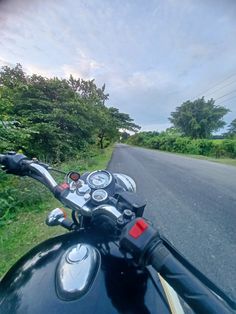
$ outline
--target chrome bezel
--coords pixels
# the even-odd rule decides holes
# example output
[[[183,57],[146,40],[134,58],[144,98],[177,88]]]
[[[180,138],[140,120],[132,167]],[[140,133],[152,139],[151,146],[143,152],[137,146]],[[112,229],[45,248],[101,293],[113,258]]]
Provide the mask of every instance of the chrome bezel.
[[[103,189],[98,189],[96,190],[92,193],[92,197],[93,201],[97,202],[98,203],[104,202],[108,197],[108,193]],[[104,193],[104,197],[102,199],[98,200],[94,197],[94,194],[101,193],[101,192]]]
[[[96,189],[103,189],[107,187],[111,184],[113,178],[110,172],[109,172],[105,170],[98,170],[91,172],[88,176],[86,182],[87,180],[87,183],[91,188]],[[109,179],[108,183],[101,185],[99,187],[89,182],[89,181],[94,174],[99,173],[104,173],[104,171],[107,175],[108,173]]]

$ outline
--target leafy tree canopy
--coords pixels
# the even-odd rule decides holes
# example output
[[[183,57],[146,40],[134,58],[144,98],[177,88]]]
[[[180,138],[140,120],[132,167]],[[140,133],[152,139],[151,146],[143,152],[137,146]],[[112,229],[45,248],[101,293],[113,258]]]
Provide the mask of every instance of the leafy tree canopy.
[[[140,129],[133,121],[128,114],[122,113],[116,108],[106,108],[105,101],[109,98],[109,94],[105,92],[105,83],[101,88],[96,85],[94,80],[87,81],[80,78],[76,79],[71,75],[69,79],[50,78],[46,78],[36,74],[30,76],[23,72],[22,65],[18,64],[12,68],[7,66],[1,67],[0,73],[0,151],[10,149],[18,150],[20,149],[27,154],[51,161],[60,161],[85,149],[88,145],[95,144],[99,144],[102,149],[104,146],[104,141],[109,142],[119,138],[120,129],[135,130]]]
[[[188,136],[194,138],[209,138],[213,132],[217,131],[225,125],[223,118],[229,111],[229,110],[222,106],[215,105],[213,99],[206,101],[203,97],[194,101],[186,101],[180,106],[176,108],[176,111],[171,113],[171,117],[169,119],[175,128],[181,131],[183,135]]]

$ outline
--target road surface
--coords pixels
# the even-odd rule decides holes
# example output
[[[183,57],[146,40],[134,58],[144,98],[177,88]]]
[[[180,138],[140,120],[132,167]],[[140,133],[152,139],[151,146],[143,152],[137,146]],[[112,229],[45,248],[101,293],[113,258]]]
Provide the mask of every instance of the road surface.
[[[236,299],[236,167],[158,151],[134,147],[122,144],[117,144],[108,168],[112,171],[125,173],[135,179],[139,195],[143,196],[147,201],[145,216],[153,221],[165,235],[187,258],[226,292],[231,298]]]

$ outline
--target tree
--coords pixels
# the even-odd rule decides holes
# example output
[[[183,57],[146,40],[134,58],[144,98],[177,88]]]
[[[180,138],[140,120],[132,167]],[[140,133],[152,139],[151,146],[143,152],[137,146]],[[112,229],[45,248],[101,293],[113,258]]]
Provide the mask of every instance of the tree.
[[[186,136],[193,138],[209,138],[213,132],[217,131],[223,127],[226,123],[222,120],[225,115],[230,111],[222,106],[218,106],[213,103],[215,103],[213,99],[206,101],[203,97],[192,102],[188,101],[185,102],[180,106],[176,108],[176,111],[171,113],[170,122],[173,123],[174,127],[178,129]]]
[[[223,135],[230,138],[231,137],[235,137],[236,135],[236,119],[234,119],[229,125],[227,129],[228,129],[228,132],[227,132]]]
[[[127,141],[128,139],[131,135],[125,131],[123,132],[121,132],[120,135],[120,140],[123,142]]]
[[[22,67],[19,63],[14,67],[12,68],[8,66],[4,66],[1,68],[0,75],[0,85],[5,86],[11,88],[13,88],[17,86],[22,85],[27,83],[27,79],[25,74],[23,71]]]
[[[234,119],[230,124],[228,128],[228,132],[231,134],[236,134],[236,119]]]
[[[132,118],[130,118],[129,114],[119,112],[119,111],[117,108],[111,107],[108,109],[112,119],[118,129],[126,130],[134,132],[137,132],[141,127],[134,123]]]
[[[29,156],[36,156],[41,159],[44,159],[50,162],[55,161],[62,161],[83,151],[91,144],[98,144],[102,148],[108,143],[119,138],[119,133],[120,129],[137,131],[139,128],[127,114],[121,113],[115,108],[109,108],[105,106],[105,102],[108,98],[109,94],[105,92],[105,83],[101,88],[96,85],[94,80],[88,80],[88,81],[70,76],[69,80],[56,78],[46,78],[36,74],[30,76],[25,74],[20,64],[17,64],[14,68],[2,67],[0,70],[0,151],[7,150],[21,150]]]
[[[108,108],[104,107],[105,108],[100,108],[98,114],[97,112],[97,116],[101,117],[99,119],[100,123],[98,135],[99,138],[100,148],[104,148],[104,140],[106,139],[109,141],[115,140],[119,139],[122,132],[127,131],[137,132],[140,128],[140,126],[139,126],[133,122],[133,120],[128,114],[124,113],[120,113],[118,109],[113,107]]]

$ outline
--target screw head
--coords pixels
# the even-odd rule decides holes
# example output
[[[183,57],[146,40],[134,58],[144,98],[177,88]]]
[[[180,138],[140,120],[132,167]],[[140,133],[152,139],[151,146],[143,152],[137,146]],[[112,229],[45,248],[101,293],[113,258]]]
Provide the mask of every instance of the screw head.
[[[127,209],[126,208],[123,212],[124,217],[128,219],[129,219],[133,216],[133,212],[131,210]]]

